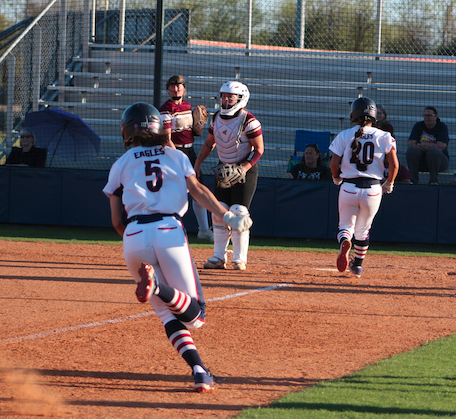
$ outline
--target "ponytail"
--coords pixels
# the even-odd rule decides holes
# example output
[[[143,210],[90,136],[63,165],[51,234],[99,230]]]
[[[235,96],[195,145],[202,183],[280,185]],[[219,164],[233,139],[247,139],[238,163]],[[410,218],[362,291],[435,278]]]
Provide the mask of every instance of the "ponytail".
[[[359,153],[361,150],[358,139],[362,137],[364,133],[363,128],[369,123],[373,123],[372,117],[367,116],[363,116],[359,117],[355,122],[359,122],[360,126],[359,130],[355,134],[354,140],[351,145],[352,152],[352,156],[349,162],[356,164],[358,171],[367,171],[367,165],[363,163],[359,160]]]

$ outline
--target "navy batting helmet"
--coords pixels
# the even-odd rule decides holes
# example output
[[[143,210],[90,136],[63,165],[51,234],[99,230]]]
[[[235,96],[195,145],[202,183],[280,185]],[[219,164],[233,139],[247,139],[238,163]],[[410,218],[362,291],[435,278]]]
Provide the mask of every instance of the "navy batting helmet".
[[[377,107],[374,101],[366,97],[362,97],[357,99],[352,103],[351,108],[350,118],[353,123],[359,118],[365,116],[373,119],[373,122],[375,122],[377,118]]]
[[[124,143],[129,146],[132,142],[134,137],[146,132],[158,135],[162,133],[163,125],[159,111],[152,105],[145,103],[139,102],[128,107],[124,112],[121,119],[121,131]]]

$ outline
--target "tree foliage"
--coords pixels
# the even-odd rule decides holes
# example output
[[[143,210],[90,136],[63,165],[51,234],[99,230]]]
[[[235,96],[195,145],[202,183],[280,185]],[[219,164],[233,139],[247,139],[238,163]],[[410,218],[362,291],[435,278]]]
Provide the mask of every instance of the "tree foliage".
[[[231,0],[227,2],[220,2],[215,4],[204,0],[175,0],[171,2],[173,8],[188,8],[191,12],[191,37],[195,39],[200,39],[224,42],[236,42],[245,43],[247,34],[246,30],[248,13],[247,6],[246,0]],[[254,0],[252,10],[252,32],[257,31],[263,20],[263,13],[258,5],[258,0]]]

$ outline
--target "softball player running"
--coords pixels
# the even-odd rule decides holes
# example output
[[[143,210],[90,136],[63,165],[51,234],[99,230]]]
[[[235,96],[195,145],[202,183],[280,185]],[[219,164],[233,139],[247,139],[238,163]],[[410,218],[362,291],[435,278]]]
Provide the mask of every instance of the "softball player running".
[[[231,81],[222,85],[220,89],[220,112],[215,113],[209,128],[209,133],[200,151],[194,167],[198,177],[201,173],[201,165],[216,146],[220,163],[235,164],[241,166],[241,171],[245,173],[245,182],[222,188],[216,185],[214,193],[217,198],[224,206],[237,214],[247,214],[257,186],[258,172],[258,167],[257,163],[264,151],[263,137],[260,122],[249,112],[245,108],[250,96],[247,86],[239,82]],[[242,232],[227,229],[216,214],[212,214],[212,219],[214,238],[214,254],[203,266],[207,269],[225,269],[227,260],[227,248],[231,237],[233,244],[233,269],[246,270],[249,241],[249,230]]]
[[[163,127],[158,109],[146,103],[136,103],[125,110],[122,117],[121,133],[126,147],[132,146],[111,168],[107,184],[103,190],[110,199],[112,221],[115,228],[123,237],[123,248],[126,264],[137,285],[136,294],[140,302],[150,302],[163,323],[167,335],[171,343],[192,369],[195,382],[195,391],[208,392],[214,391],[216,380],[203,363],[188,329],[203,327],[205,315],[205,303],[198,274],[191,256],[186,234],[181,219],[188,208],[187,189],[195,200],[218,217],[233,230],[248,230],[252,223],[248,216],[236,216],[221,205],[210,191],[196,179],[195,173],[187,156],[178,150],[166,146],[169,137],[163,133]],[[121,218],[124,207],[128,217],[126,227]]]
[[[373,127],[377,116],[377,108],[375,102],[366,97],[360,97],[352,103],[350,117],[357,126],[343,131],[336,136],[329,148],[333,153],[330,166],[334,183],[340,185],[339,198],[339,229],[337,238],[341,248],[337,260],[337,267],[340,272],[344,272],[349,268],[351,275],[360,278],[362,271],[362,263],[366,255],[369,245],[369,233],[372,223],[381,203],[382,193],[392,193],[399,165],[396,153],[396,145],[395,140],[390,133]],[[389,165],[388,179],[381,185],[384,172],[384,160],[385,154]],[[349,254],[353,243],[354,249],[354,259],[349,262]]]

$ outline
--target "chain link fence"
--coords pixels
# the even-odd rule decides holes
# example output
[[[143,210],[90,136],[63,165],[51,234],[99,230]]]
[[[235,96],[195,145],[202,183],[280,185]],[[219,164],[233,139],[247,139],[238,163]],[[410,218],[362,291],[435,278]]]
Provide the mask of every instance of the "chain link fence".
[[[171,75],[182,74],[187,78],[187,99],[192,105],[205,104],[212,115],[218,110],[217,93],[224,81],[235,79],[248,85],[252,96],[247,107],[262,123],[266,150],[260,162],[260,177],[285,178],[294,152],[296,132],[303,130],[331,132],[331,136],[350,126],[349,105],[360,95],[368,96],[384,106],[395,131],[400,159],[404,165],[408,137],[415,123],[422,119],[423,109],[429,105],[436,107],[452,138],[456,132],[456,85],[455,56],[456,51],[455,0],[429,2],[422,0],[333,1],[285,0],[210,2],[206,0],[172,0],[164,3],[163,38],[160,90],[161,103],[166,100],[165,82]],[[86,170],[107,170],[124,151],[119,126],[121,113],[129,104],[139,101],[154,102],[157,66],[155,62],[157,37],[161,32],[157,26],[156,5],[140,1],[127,1],[124,10],[120,1],[73,1],[5,5],[0,16],[1,41],[0,76],[0,164],[4,164],[12,146],[18,146],[18,137],[27,113],[44,109],[60,109],[78,116],[100,137],[91,155],[76,158],[49,144],[46,166]],[[442,177],[442,184],[454,185],[456,166],[456,144],[454,140],[449,143],[450,167]],[[202,171],[209,174],[217,159],[214,151]],[[196,137],[197,153],[207,134],[207,126],[201,137]],[[15,45],[26,29],[28,33]]]

